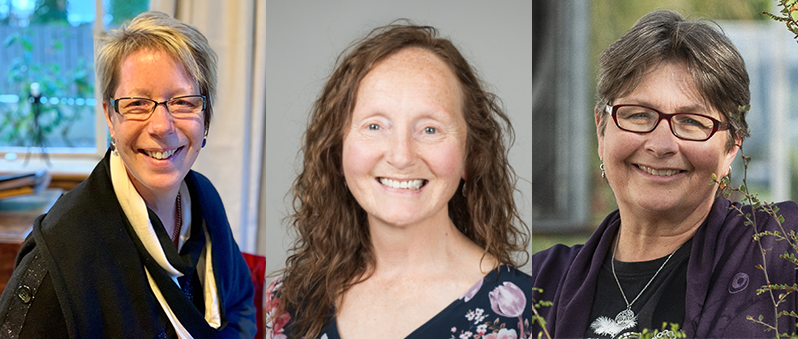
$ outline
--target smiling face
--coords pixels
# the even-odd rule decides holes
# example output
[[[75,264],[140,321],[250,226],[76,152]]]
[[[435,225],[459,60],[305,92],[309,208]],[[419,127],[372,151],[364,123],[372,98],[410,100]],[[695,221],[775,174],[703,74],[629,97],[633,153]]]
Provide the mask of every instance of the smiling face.
[[[359,204],[368,214],[370,224],[409,225],[434,220],[448,220],[447,204],[456,191],[464,173],[466,126],[462,111],[462,96],[458,80],[444,62],[428,51],[416,48],[406,48],[382,61],[361,81],[349,128],[346,132],[343,144],[343,170],[348,187]]]
[[[136,189],[147,202],[155,201],[158,196],[174,193],[198,156],[204,134],[204,112],[189,118],[175,118],[166,109],[165,105],[158,105],[147,121],[128,120],[117,112],[105,101],[103,107],[111,136],[115,141],[116,148]],[[141,50],[131,54],[124,59],[120,67],[119,82],[113,98],[132,97],[148,98],[160,102],[179,96],[199,94],[197,84],[174,58],[161,51]]]
[[[737,151],[737,146],[726,152],[727,132],[716,132],[708,141],[688,141],[679,139],[673,135],[666,120],[660,121],[655,130],[649,133],[635,133],[620,130],[608,115],[604,133],[598,133],[598,153],[604,164],[608,181],[613,190],[620,209],[633,214],[650,213],[672,216],[678,216],[711,207],[717,185],[709,185],[713,172],[719,177],[727,174]],[[665,113],[699,113],[711,116],[719,120],[724,120],[721,114],[701,97],[685,64],[671,62],[655,66],[628,95],[613,100],[612,104],[638,104],[654,108]]]

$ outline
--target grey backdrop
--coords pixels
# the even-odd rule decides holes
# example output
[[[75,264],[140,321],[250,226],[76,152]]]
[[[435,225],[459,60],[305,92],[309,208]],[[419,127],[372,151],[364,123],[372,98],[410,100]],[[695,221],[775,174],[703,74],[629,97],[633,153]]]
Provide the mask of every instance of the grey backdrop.
[[[267,255],[267,274],[283,267],[291,239],[286,231],[284,219],[290,209],[290,198],[286,196],[299,166],[298,151],[310,107],[332,69],[337,56],[350,42],[363,36],[375,27],[387,24],[398,18],[408,18],[419,24],[431,25],[439,29],[442,35],[451,39],[476,69],[492,91],[502,99],[516,131],[516,141],[510,152],[510,159],[519,177],[516,200],[524,221],[531,227],[532,156],[532,0],[485,1],[481,0],[419,1],[267,1],[266,84],[266,140],[264,166],[265,189],[261,193],[261,218],[259,222],[258,252]]]

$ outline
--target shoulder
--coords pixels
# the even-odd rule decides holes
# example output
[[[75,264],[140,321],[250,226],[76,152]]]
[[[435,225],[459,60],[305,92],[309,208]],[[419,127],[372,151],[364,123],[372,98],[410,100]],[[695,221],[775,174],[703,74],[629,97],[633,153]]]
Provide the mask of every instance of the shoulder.
[[[533,310],[528,306],[533,305],[532,295],[532,277],[513,266],[503,265],[492,271],[470,289],[458,300],[462,302],[453,304],[447,311],[441,313],[436,324],[445,327],[441,328],[456,337],[470,337],[469,333],[478,334],[484,337],[519,337],[526,338],[525,333],[530,333]],[[438,332],[432,329],[428,330]]]
[[[219,219],[214,222],[220,222],[227,223],[227,218],[222,200],[217,190],[208,178],[198,172],[191,170],[186,176],[184,180],[188,187],[192,198],[197,200],[199,207],[203,210],[203,214],[206,218]]]
[[[48,329],[53,331],[49,335],[66,334],[66,326],[59,302],[54,290],[45,261],[35,247],[30,250],[21,254],[18,266],[0,297],[0,326],[4,332],[14,337],[37,337],[29,334],[36,333],[40,329]]]
[[[210,180],[205,176],[197,171],[191,170],[186,176],[185,181],[191,186],[193,186],[200,190],[204,193],[207,191],[211,191],[218,194],[214,186]]]
[[[541,275],[564,274],[583,247],[583,245],[568,246],[560,244],[557,244],[545,250],[533,254],[531,258],[532,270],[532,278]]]
[[[286,325],[291,321],[291,315],[286,311],[281,312],[281,289],[283,282],[283,276],[274,279],[267,287],[264,294],[265,303],[264,314],[264,329],[266,334],[265,338],[283,339],[287,338],[285,331]]]

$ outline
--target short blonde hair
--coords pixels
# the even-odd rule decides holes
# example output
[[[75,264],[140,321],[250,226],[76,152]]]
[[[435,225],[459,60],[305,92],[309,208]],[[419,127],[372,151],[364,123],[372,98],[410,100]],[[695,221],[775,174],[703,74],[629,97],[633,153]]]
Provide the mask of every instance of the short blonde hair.
[[[216,94],[217,70],[217,57],[203,34],[196,28],[171,17],[165,13],[154,11],[149,11],[136,16],[128,26],[122,25],[119,29],[107,31],[96,40],[97,51],[95,62],[95,70],[102,96],[102,101],[107,101],[112,98],[118,85],[120,67],[124,58],[138,51],[147,49],[165,52],[183,65],[188,73],[198,85],[200,94],[207,97],[204,126],[207,133],[212,116],[214,99]]]

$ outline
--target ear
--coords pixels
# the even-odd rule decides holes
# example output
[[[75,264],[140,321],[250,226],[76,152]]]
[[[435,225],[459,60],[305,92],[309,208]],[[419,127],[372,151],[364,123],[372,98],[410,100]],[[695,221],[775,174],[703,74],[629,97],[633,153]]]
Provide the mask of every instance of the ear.
[[[603,146],[604,136],[600,129],[600,116],[597,108],[594,108],[594,116],[596,127],[596,131],[598,143],[598,154],[599,158],[603,160],[604,156],[603,155]]]
[[[735,140],[735,144],[731,150],[724,156],[722,170],[725,170],[730,167],[736,156],[739,150],[740,140]]]
[[[114,138],[114,131],[113,124],[110,113],[114,113],[113,112],[109,112],[110,106],[108,102],[104,100],[103,100],[102,104],[105,117],[105,118],[111,138]]]

